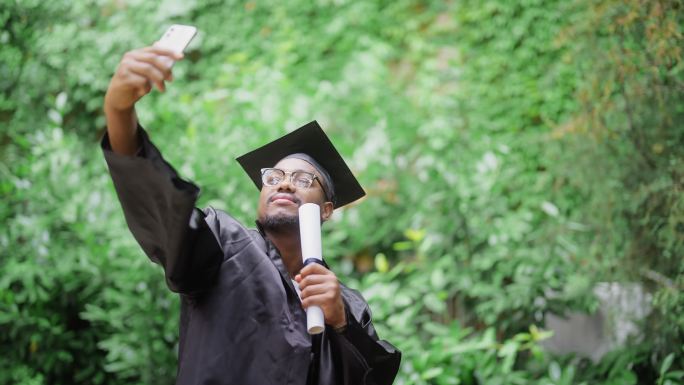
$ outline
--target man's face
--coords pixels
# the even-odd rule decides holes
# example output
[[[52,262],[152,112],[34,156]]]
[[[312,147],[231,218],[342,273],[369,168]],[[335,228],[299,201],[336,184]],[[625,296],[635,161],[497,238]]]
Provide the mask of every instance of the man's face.
[[[321,186],[320,174],[312,165],[305,161],[297,158],[288,158],[280,161],[274,167],[286,172],[285,179],[275,186],[263,185],[260,194],[258,213],[259,222],[263,224],[270,223],[281,223],[290,225],[298,223],[298,207],[305,203],[315,203],[321,206],[321,220],[327,220],[333,212],[333,206],[331,202],[326,202],[325,194]],[[293,185],[290,180],[290,173],[296,171],[303,171],[311,173],[318,177],[309,188],[299,188]]]

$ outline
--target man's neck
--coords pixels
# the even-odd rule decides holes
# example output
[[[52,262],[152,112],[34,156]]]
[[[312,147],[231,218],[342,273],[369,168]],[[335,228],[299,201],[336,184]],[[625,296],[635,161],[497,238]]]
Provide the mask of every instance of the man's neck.
[[[279,251],[284,264],[291,278],[294,278],[299,272],[303,266],[301,254],[301,244],[299,230],[297,229],[286,229],[275,231],[268,228],[265,232],[267,237]]]

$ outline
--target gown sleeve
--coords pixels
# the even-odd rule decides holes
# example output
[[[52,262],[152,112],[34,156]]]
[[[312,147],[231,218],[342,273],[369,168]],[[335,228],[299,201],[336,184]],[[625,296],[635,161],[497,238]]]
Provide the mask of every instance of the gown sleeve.
[[[223,253],[218,238],[218,221],[215,210],[203,211],[195,208],[195,203],[199,194],[199,188],[191,182],[181,179],[171,165],[165,161],[142,127],[138,126],[138,133],[141,145],[137,155],[131,156],[113,153],[107,133],[102,139],[101,146],[129,229],[146,254],[152,261],[161,265],[164,269],[167,284],[172,291],[190,295],[197,294],[207,289],[215,280],[223,259]]]
[[[371,320],[371,313],[368,305],[359,292],[347,288],[343,293],[348,323],[345,331],[339,334],[332,332],[334,349],[341,371],[337,373],[343,377],[341,383],[346,384],[391,385],[399,369],[401,358],[401,352],[389,342],[379,339]]]

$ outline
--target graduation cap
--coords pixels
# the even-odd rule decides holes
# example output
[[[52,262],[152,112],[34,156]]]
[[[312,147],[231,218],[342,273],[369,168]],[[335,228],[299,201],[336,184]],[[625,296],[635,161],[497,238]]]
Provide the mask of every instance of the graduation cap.
[[[322,129],[316,121],[313,121],[265,145],[243,155],[236,159],[259,189],[262,187],[261,168],[273,167],[276,163],[292,154],[305,154],[311,157],[317,164],[311,164],[323,174],[327,173],[332,183],[328,188],[334,190],[333,201],[335,208],[341,207],[364,196],[365,192],[343,159]]]

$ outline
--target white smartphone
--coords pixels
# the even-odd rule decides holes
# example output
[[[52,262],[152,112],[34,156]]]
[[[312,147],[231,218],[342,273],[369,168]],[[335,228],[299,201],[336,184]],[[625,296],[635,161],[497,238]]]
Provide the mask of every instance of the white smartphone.
[[[178,53],[182,53],[197,33],[197,27],[186,25],[175,24],[170,26],[155,45],[172,50]],[[173,60],[169,58],[163,58],[168,60],[170,65],[173,65]]]

